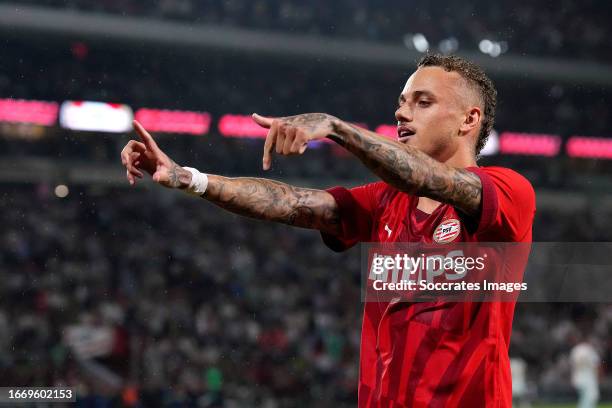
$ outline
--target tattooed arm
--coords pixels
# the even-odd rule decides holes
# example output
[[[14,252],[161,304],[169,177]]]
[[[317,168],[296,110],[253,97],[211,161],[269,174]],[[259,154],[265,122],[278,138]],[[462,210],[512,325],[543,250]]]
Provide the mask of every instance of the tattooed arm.
[[[263,220],[273,221],[310,229],[315,229],[332,234],[338,234],[340,230],[338,207],[332,195],[325,191],[295,187],[272,180],[256,178],[230,178],[208,174],[208,187],[202,197],[227,210],[237,214]],[[139,123],[135,121],[134,125],[143,142],[130,140],[121,153],[122,162],[126,167],[128,180],[133,186],[138,178],[143,178],[142,170],[148,172],[157,183],[169,188],[185,189],[190,185],[192,174],[177,164],[161,151],[153,139]]]
[[[482,197],[482,187],[480,179],[476,174],[466,170],[451,167],[432,158],[414,147],[381,136],[373,132],[339,121],[334,124],[334,130],[328,137],[354,154],[371,170],[382,179],[400,190],[439,201],[451,204],[468,215],[474,215],[478,213]]]
[[[336,235],[339,233],[339,218],[337,205],[333,196],[326,191],[296,187],[276,181],[267,179],[242,177],[238,178],[231,178],[208,174],[208,187],[202,197],[220,207],[236,214],[262,220],[273,221],[303,228],[314,229]],[[171,170],[173,187],[181,189],[187,188],[191,181],[191,173],[174,163]]]
[[[337,204],[332,195],[325,191],[296,187],[272,180],[257,178],[230,178],[213,175],[208,175],[209,183],[205,193],[202,197],[227,210],[237,214],[263,220],[274,221],[304,228],[315,229],[335,235],[339,233],[340,224]]]
[[[259,124],[270,129],[266,140],[263,163],[264,169],[269,168],[273,148],[278,153],[287,155],[304,153],[308,141],[328,137],[354,154],[371,170],[383,180],[399,190],[451,204],[469,216],[478,213],[482,197],[482,185],[479,177],[473,173],[466,170],[453,168],[432,158],[415,148],[387,138],[370,131],[349,124],[329,115],[320,113],[313,113],[273,119],[254,115],[254,120]]]

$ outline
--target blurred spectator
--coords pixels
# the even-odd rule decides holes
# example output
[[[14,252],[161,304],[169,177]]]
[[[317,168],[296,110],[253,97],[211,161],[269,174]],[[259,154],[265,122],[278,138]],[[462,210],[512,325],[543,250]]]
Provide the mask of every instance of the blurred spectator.
[[[0,330],[0,383],[6,386],[70,384],[84,397],[120,401],[136,406],[272,406],[285,405],[350,406],[355,404],[361,308],[359,251],[336,255],[323,246],[316,232],[263,223],[228,215],[202,201],[159,190],[108,189],[101,186],[76,188],[64,199],[57,198],[49,188],[3,185],[0,203],[1,242],[0,267]],[[529,366],[529,375],[544,393],[567,382],[562,377],[546,378],[549,368],[569,352],[578,327],[573,322],[590,321],[591,332],[605,346],[604,359],[612,349],[607,342],[612,325],[610,304],[575,305],[532,303],[518,303],[512,348]],[[600,238],[610,240],[610,225],[600,226],[595,218],[584,219],[580,211],[565,213],[549,208],[539,210],[534,229],[534,240],[543,240],[551,218],[565,226],[555,232],[561,240],[578,241],[593,239],[588,231],[607,230]],[[576,224],[589,223],[586,229],[576,229]],[[550,336],[534,335],[546,331]]]

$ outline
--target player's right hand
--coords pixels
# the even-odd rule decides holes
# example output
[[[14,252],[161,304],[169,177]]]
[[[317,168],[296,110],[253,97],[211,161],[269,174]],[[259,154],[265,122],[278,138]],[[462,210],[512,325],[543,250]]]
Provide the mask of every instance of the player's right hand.
[[[180,167],[159,148],[152,137],[142,126],[139,122],[134,120],[134,127],[139,136],[142,141],[130,140],[123,149],[121,153],[121,159],[123,164],[126,168],[126,177],[131,185],[135,185],[137,178],[143,178],[143,170],[152,176],[153,181],[170,188],[184,188],[188,186],[191,179],[191,173]]]

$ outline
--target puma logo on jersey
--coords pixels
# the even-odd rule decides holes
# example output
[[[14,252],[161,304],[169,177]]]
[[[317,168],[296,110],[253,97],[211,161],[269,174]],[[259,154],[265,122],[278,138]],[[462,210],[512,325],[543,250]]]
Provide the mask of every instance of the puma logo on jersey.
[[[386,224],[384,230],[385,228],[386,233],[387,231],[388,239],[391,236],[392,232],[393,231],[389,228],[388,224]]]

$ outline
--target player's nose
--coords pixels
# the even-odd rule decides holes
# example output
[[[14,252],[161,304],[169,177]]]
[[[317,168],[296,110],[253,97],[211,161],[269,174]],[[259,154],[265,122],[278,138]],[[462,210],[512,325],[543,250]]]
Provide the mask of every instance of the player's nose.
[[[409,109],[404,105],[397,108],[395,112],[395,119],[399,122],[411,122],[413,118],[411,117],[413,116]]]

